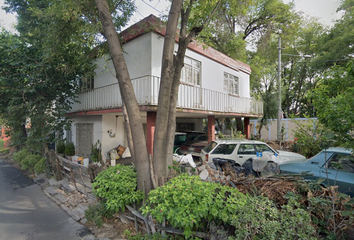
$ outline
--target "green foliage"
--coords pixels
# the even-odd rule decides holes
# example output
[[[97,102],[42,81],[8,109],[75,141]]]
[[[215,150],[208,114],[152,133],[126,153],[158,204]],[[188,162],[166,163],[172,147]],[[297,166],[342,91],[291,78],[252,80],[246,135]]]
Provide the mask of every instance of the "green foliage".
[[[251,236],[262,239],[278,239],[277,235],[283,237],[280,239],[293,239],[297,237],[304,239],[311,239],[315,232],[311,225],[311,220],[308,214],[293,202],[279,210],[275,207],[271,201],[263,197],[245,195],[241,193],[236,189],[214,183],[206,182],[200,180],[199,176],[190,176],[183,174],[172,179],[165,185],[150,192],[146,205],[141,208],[144,215],[150,214],[157,222],[161,223],[166,219],[172,227],[176,228],[183,229],[186,237],[190,237],[193,231],[205,229],[211,221],[226,224],[235,227],[235,239],[244,239]]]
[[[109,168],[99,173],[94,182],[92,186],[93,192],[99,199],[104,201],[105,203],[106,210],[113,213],[116,213],[120,211],[124,211],[125,206],[136,202],[140,202],[143,198],[143,193],[137,189],[137,175],[132,165],[126,166],[120,164]]]
[[[2,139],[0,139],[0,149],[3,149],[4,147],[4,143],[6,142]],[[1,131],[1,127],[0,129]]]
[[[346,67],[334,66],[321,78],[317,88],[313,91],[314,104],[316,108],[319,121],[327,128],[335,133],[335,139],[346,144],[345,147],[352,148],[354,147],[354,138],[352,134],[352,131],[354,127],[354,97],[353,99],[354,91],[354,61],[350,61]]]
[[[146,234],[142,235],[143,234],[139,233],[136,235],[132,235],[129,230],[125,230],[124,234],[124,238],[125,237],[130,240],[163,240],[182,239],[180,240],[184,239],[183,237],[179,236],[163,235],[159,233],[150,234]]]
[[[201,181],[199,176],[188,176],[186,173],[172,179],[165,185],[154,190],[150,191],[147,204],[141,208],[144,215],[150,214],[157,222],[162,223],[164,218],[170,223],[172,227],[183,229],[186,236],[189,237],[193,231],[207,226],[205,220],[221,220],[226,223],[230,223],[230,216],[234,211],[236,206],[246,205],[246,197],[235,188],[223,187],[219,184]]]
[[[10,151],[10,149],[6,148],[2,148],[4,149],[0,149],[0,154],[8,154]]]
[[[90,222],[93,222],[96,226],[101,227],[102,227],[104,221],[103,218],[106,217],[111,217],[111,216],[107,211],[104,202],[98,202],[98,203],[93,205],[89,205],[88,209],[85,210],[85,215],[86,219]]]
[[[46,159],[44,158],[42,158],[35,164],[34,169],[35,173],[37,174],[44,173],[46,169]]]
[[[20,165],[22,161],[23,160],[29,155],[31,155],[31,153],[28,149],[24,149],[22,150],[21,150],[17,152],[14,153],[13,157],[15,162],[19,163]]]
[[[323,149],[330,147],[323,143],[326,143],[330,141],[329,137],[331,133],[319,122],[314,119],[308,118],[306,123],[300,120],[293,119],[293,121],[297,127],[294,131],[294,136],[297,140],[296,141],[296,146],[301,154],[308,158],[314,156]]]
[[[93,145],[92,146],[92,150],[91,157],[93,162],[97,163],[102,161],[101,148],[101,144],[99,140],[97,140],[97,142]]]
[[[56,148],[57,148],[57,152],[60,154],[64,154],[65,152],[65,142],[63,140],[59,140],[61,141],[58,141]]]
[[[27,155],[21,162],[21,169],[24,170],[34,170],[35,165],[40,161],[41,157],[40,155],[30,154],[31,155]]]
[[[75,147],[74,143],[70,142],[71,143],[67,143],[65,146],[65,155],[70,156],[74,156],[75,154]]]
[[[235,237],[229,239],[307,239],[315,239],[315,230],[311,225],[311,219],[309,214],[305,210],[301,209],[295,201],[290,202],[286,205],[283,206],[281,210],[277,209],[270,200],[261,196],[256,197],[247,197],[247,205],[239,206],[237,207],[231,217],[231,225],[235,227]]]

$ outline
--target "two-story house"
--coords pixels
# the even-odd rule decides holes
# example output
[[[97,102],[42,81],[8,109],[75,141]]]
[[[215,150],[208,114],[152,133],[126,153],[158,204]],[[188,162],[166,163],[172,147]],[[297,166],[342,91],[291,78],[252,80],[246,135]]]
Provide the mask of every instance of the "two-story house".
[[[182,71],[177,106],[177,131],[186,130],[196,130],[201,131],[203,127],[203,119],[208,119],[208,131],[210,140],[215,138],[215,118],[240,117],[244,118],[245,131],[246,137],[250,137],[249,117],[259,117],[263,114],[262,103],[250,97],[250,79],[251,69],[247,64],[230,58],[210,47],[206,47],[193,41],[187,48],[184,67]],[[121,96],[110,57],[107,54],[104,58],[96,59],[97,65],[94,76],[85,78],[81,83],[82,91],[78,98],[80,102],[73,105],[70,114],[73,118],[72,131],[67,133],[67,138],[76,144],[76,153],[80,155],[90,155],[92,144],[99,140],[102,144],[102,149],[104,153],[120,144],[125,146],[126,137],[124,127]],[[164,36],[164,29],[156,27],[160,20],[152,14],[119,34],[124,41],[123,48],[125,57],[139,106],[143,123],[146,131],[148,151],[152,153],[154,128],[158,103],[158,97]]]

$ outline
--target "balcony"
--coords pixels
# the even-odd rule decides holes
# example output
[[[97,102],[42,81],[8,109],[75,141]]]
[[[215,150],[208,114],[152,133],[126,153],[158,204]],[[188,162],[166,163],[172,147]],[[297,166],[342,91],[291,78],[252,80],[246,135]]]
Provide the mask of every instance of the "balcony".
[[[256,116],[261,116],[263,113],[263,103],[252,98],[238,97],[225,93],[188,85],[180,84],[177,106],[179,108],[200,111],[227,113],[233,113]],[[118,83],[92,89],[91,90],[81,93],[78,99],[80,103],[74,103],[71,112],[75,112],[97,110],[117,108],[122,107],[122,101]],[[158,97],[160,78],[152,76],[146,76],[144,77],[132,80],[133,85],[138,103],[141,106],[158,106]]]

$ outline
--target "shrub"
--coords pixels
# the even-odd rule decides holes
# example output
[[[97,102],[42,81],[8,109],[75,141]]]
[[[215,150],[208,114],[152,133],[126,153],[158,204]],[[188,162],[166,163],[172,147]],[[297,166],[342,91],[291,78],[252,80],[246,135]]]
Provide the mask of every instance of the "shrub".
[[[155,232],[154,234],[146,234],[142,235],[141,233],[137,233],[137,235],[135,235],[131,234],[129,230],[125,230],[124,233],[124,237],[130,240],[162,240],[183,239],[185,239],[179,236],[174,236],[172,239],[171,236],[165,235],[163,235],[160,233]]]
[[[27,155],[21,162],[21,170],[29,170],[33,173],[34,173],[34,169],[36,164],[41,160],[41,156],[40,155],[30,154],[31,155]]]
[[[97,140],[97,142],[93,145],[92,146],[92,150],[91,157],[93,162],[98,163],[102,161],[101,148],[101,144],[99,140]]]
[[[62,140],[58,142],[56,148],[57,148],[57,152],[60,154],[64,154],[65,152],[65,142]]]
[[[65,146],[65,155],[70,156],[74,156],[75,154],[75,147],[74,143],[70,142],[71,143],[67,143]]]
[[[264,197],[260,196],[253,197],[249,196],[247,200],[247,205],[243,205],[235,207],[235,211],[231,216],[231,225],[235,227],[235,236],[229,239],[300,239],[315,239],[315,230],[311,225],[311,219],[308,213],[304,210],[299,208],[298,204],[294,200],[287,205],[284,205],[281,210],[277,209],[270,200]]]
[[[206,227],[207,223],[205,220],[211,221],[216,220],[221,220],[225,223],[230,223],[231,215],[235,210],[236,206],[247,205],[246,197],[235,188],[226,187],[216,183],[206,182],[201,181],[199,176],[189,176],[186,173],[172,179],[165,185],[154,190],[150,191],[146,205],[141,208],[144,215],[150,214],[157,222],[162,223],[164,218],[175,228],[184,229],[184,233],[188,238],[194,230]]]
[[[157,222],[161,223],[166,219],[171,226],[175,228],[183,229],[186,237],[191,237],[192,231],[201,230],[205,230],[209,223],[213,221],[235,227],[235,239],[311,239],[315,232],[312,226],[310,217],[304,210],[297,208],[294,203],[284,207],[282,211],[278,210],[271,201],[263,197],[245,195],[241,193],[235,188],[224,186],[219,184],[201,181],[199,176],[191,176],[183,174],[172,179],[165,185],[150,192],[146,204],[141,209],[146,217],[149,213]]]
[[[35,173],[37,174],[44,173],[46,169],[46,159],[44,158],[42,158],[35,164],[34,169]]]
[[[98,203],[93,205],[89,205],[88,209],[85,210],[85,216],[89,222],[93,222],[96,226],[101,227],[102,227],[103,223],[103,217],[112,217],[107,212],[104,202],[98,202]]]
[[[2,139],[0,139],[0,150],[4,148],[5,141]]]
[[[118,165],[109,168],[99,173],[94,182],[92,186],[93,191],[96,197],[105,202],[106,210],[112,213],[116,213],[124,210],[126,205],[136,202],[140,202],[144,196],[142,192],[138,190],[136,190],[137,186],[137,174],[132,165],[126,166],[118,164]]]
[[[329,147],[329,145],[323,143],[329,143],[329,138],[327,137],[331,134],[319,122],[312,119],[308,119],[308,123],[303,123],[294,119],[294,123],[296,124],[297,128],[294,132],[294,136],[297,140],[296,141],[296,146],[301,154],[307,157],[307,158],[311,157],[319,152],[323,149]]]
[[[4,149],[0,149],[0,154],[8,154],[10,151],[10,149],[6,148],[2,148]]]
[[[21,150],[17,152],[14,153],[13,157],[15,162],[19,163],[20,165],[22,161],[23,160],[29,155],[31,155],[31,152],[29,150],[25,149]]]

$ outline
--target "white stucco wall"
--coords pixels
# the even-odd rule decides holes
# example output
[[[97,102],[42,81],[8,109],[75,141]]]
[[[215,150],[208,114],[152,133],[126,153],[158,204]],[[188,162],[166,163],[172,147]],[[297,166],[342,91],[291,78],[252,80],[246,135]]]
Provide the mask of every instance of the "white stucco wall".
[[[223,92],[223,88],[224,72],[231,74],[239,78],[239,91],[240,97],[250,97],[250,79],[249,75],[243,72],[234,70],[223,65],[213,60],[191,50],[187,48],[186,56],[199,61],[202,63],[201,70],[201,87],[203,88],[220,92]],[[155,33],[151,33],[152,49],[152,74],[155,76],[160,76],[163,46],[163,38]],[[178,45],[175,43],[175,52],[178,48]]]
[[[125,146],[124,141],[124,120],[123,115],[116,114],[112,113],[113,114],[103,114],[102,119],[102,154],[105,161],[106,157],[105,159],[105,153],[112,149],[117,147],[120,145]],[[114,137],[110,137],[108,131],[112,131],[116,135]]]
[[[123,45],[123,48],[125,59],[131,79],[147,76],[151,75],[151,33],[148,33],[127,43]],[[97,68],[95,71],[95,76],[94,80],[95,88],[108,85],[110,84],[117,83],[116,76],[112,61],[111,62],[110,57],[107,53],[103,58],[96,60]]]
[[[145,76],[155,76],[160,77],[161,72],[163,45],[164,39],[158,34],[150,32],[143,35],[125,44],[124,46],[125,57],[131,79],[133,79]],[[249,75],[243,72],[234,70],[223,65],[213,60],[191,50],[188,48],[185,55],[202,63],[201,70],[201,87],[207,89],[223,92],[224,71],[239,78],[239,91],[240,97],[250,97],[250,80]],[[112,62],[107,60],[109,57],[108,55],[101,59],[97,60],[98,67],[95,72],[95,87],[99,87],[118,82],[115,80],[115,73]],[[174,48],[177,50],[177,43]]]

